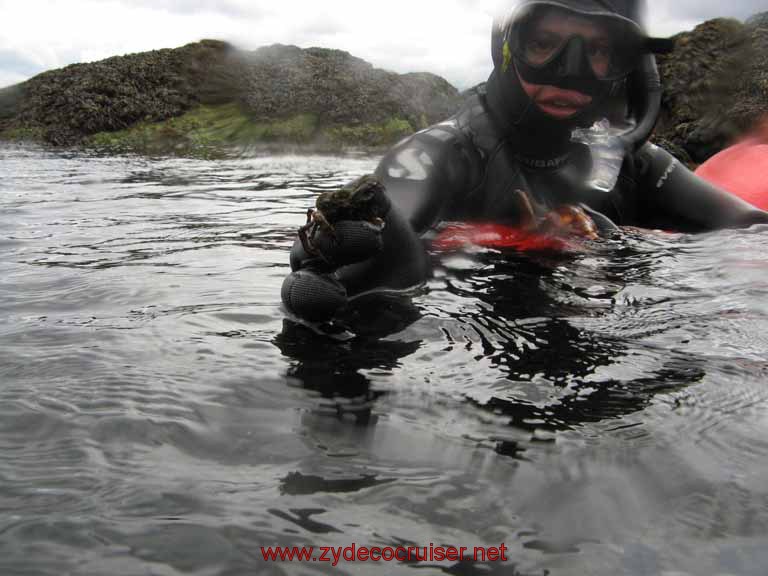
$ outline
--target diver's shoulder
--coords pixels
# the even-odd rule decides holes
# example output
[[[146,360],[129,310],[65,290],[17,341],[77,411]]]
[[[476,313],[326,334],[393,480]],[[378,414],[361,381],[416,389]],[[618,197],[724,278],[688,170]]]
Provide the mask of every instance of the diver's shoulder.
[[[447,119],[422,130],[416,133],[417,136],[425,135],[441,135],[441,132],[448,132],[458,138],[471,138],[478,133],[488,132],[493,125],[493,121],[487,107],[485,97],[486,97],[485,82],[472,88],[462,93],[462,102],[456,113]]]
[[[667,176],[679,166],[684,164],[674,155],[664,148],[648,140],[641,146],[637,150],[634,155],[635,165],[635,169],[639,177],[651,174],[663,173]]]
[[[461,109],[451,117],[418,131],[403,139],[390,149],[390,153],[398,150],[418,148],[431,151],[474,148],[472,133],[470,127],[472,110],[467,111],[467,102],[465,102]]]
[[[463,105],[453,118],[457,127],[477,151],[484,157],[490,155],[503,138],[499,131],[499,125],[497,120],[491,112],[486,100],[486,83],[483,83],[465,92],[466,97]]]
[[[486,84],[483,83],[468,90],[464,93],[464,100],[462,106],[452,118],[459,129],[468,134],[475,134],[487,132],[494,124],[486,102]]]
[[[489,140],[488,136],[492,127],[485,103],[483,86],[479,86],[468,91],[460,108],[453,116],[416,132],[395,144],[384,156],[380,167],[394,163],[399,164],[418,164],[426,166],[435,166],[447,163],[454,164],[459,160],[468,162],[472,165],[481,164],[484,157],[484,140]]]
[[[442,142],[455,141],[464,141],[471,140],[471,136],[483,117],[486,113],[484,102],[484,90],[480,87],[475,87],[464,93],[464,98],[457,112],[450,117],[426,128],[414,134],[415,139],[436,138]]]

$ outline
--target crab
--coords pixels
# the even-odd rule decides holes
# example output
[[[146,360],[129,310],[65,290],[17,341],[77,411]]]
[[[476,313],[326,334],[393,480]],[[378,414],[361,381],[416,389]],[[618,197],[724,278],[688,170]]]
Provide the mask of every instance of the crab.
[[[313,256],[322,256],[320,250],[315,246],[314,241],[319,231],[323,231],[329,234],[332,238],[336,239],[335,225],[342,221],[365,221],[379,228],[383,228],[384,220],[390,208],[390,202],[385,193],[385,187],[373,175],[366,175],[335,191],[321,194],[316,201],[316,207],[307,209],[307,223],[298,230],[298,236],[306,253]]]
[[[584,209],[576,205],[561,205],[548,212],[542,217],[537,216],[529,195],[521,190],[515,190],[521,210],[522,217],[521,221],[523,228],[544,232],[546,234],[557,236],[572,235],[578,236],[595,241],[599,236],[597,227],[594,221]]]

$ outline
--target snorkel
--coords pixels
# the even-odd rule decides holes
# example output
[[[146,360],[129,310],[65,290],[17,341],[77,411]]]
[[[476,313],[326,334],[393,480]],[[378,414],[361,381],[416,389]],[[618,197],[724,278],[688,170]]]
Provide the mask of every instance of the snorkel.
[[[586,145],[590,152],[592,165],[591,172],[586,180],[587,188],[604,193],[611,192],[615,186],[625,157],[635,152],[646,143],[654,129],[660,112],[662,93],[662,88],[656,60],[653,54],[644,54],[638,67],[627,80],[628,114],[626,124],[612,124],[605,119],[596,122],[588,128],[575,128],[571,135],[571,141]]]
[[[628,151],[636,151],[648,140],[657,122],[661,107],[662,95],[662,87],[657,62],[653,53],[643,55],[639,68],[633,72],[628,81],[629,109],[636,119],[636,125],[628,132],[620,136],[624,149]],[[666,52],[671,51],[672,46],[671,42],[663,48]]]

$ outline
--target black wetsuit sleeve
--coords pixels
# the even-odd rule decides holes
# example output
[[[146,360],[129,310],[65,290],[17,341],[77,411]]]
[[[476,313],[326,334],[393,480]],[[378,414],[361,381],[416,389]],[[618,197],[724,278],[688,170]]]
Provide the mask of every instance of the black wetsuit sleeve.
[[[287,308],[297,315],[312,320],[323,320],[335,314],[349,298],[373,291],[406,289],[426,280],[430,273],[428,256],[421,235],[443,219],[471,187],[479,171],[478,159],[463,134],[449,122],[422,131],[401,142],[386,154],[376,170],[376,176],[384,185],[391,204],[379,242],[371,242],[370,234],[365,227],[347,227],[343,236],[343,253],[361,253],[364,246],[379,245],[369,258],[346,265],[333,264],[334,259],[312,257],[305,252],[301,242],[296,241],[291,253],[291,273],[283,283],[282,298]]]
[[[643,197],[640,203],[644,208],[640,215],[641,225],[690,232],[702,231],[733,227],[746,227],[759,223],[768,223],[768,213],[758,209],[750,204],[698,177],[679,161],[666,151],[652,144],[646,144],[639,153],[640,167],[639,182]]]
[[[476,149],[469,141],[468,137],[450,122],[445,122],[420,132],[394,146],[382,160],[376,171],[376,175],[385,186],[393,205],[408,221],[415,232],[420,235],[451,214],[469,190],[475,186],[481,175],[481,160]]]
[[[386,154],[376,170],[376,176],[384,185],[392,204],[383,233],[382,251],[375,257],[365,262],[338,270],[338,276],[350,296],[382,288],[403,288],[417,284],[428,276],[427,254],[420,236],[443,219],[471,185],[478,173],[478,159],[473,155],[464,135],[447,122],[422,131],[399,143]]]

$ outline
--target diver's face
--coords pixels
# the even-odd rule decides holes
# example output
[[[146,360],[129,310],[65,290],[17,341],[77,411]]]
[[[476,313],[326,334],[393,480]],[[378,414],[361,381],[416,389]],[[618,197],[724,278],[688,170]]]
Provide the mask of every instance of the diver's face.
[[[561,10],[550,10],[531,24],[532,28],[524,45],[526,61],[532,64],[543,64],[550,60],[573,36],[580,36],[584,41],[587,58],[596,77],[605,77],[609,70],[612,45],[611,37],[606,26],[598,21],[593,20]],[[522,86],[527,94],[540,109],[549,115],[559,119],[566,119],[579,113],[592,102],[592,97],[577,91],[562,89],[556,86],[527,83],[518,75]]]

